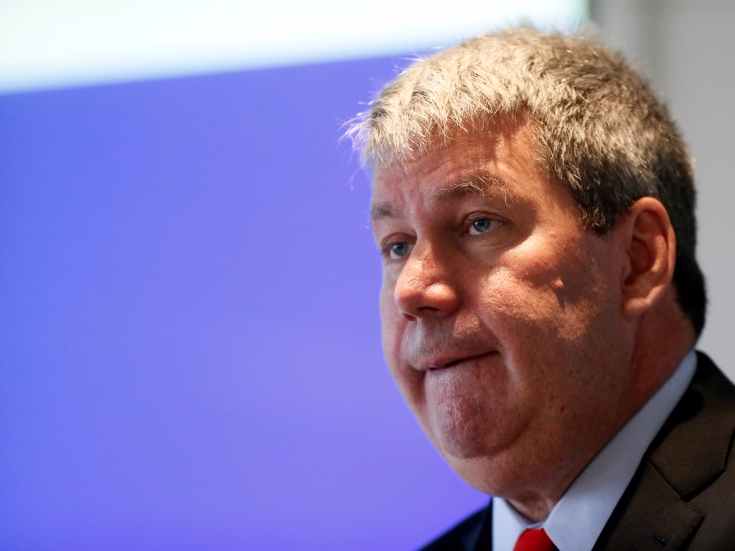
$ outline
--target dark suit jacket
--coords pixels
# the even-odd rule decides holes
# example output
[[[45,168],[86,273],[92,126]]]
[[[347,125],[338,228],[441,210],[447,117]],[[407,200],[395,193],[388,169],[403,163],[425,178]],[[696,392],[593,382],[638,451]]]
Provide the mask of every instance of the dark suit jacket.
[[[698,353],[697,368],[693,381],[645,454],[634,476],[595,545],[594,551],[646,550],[735,551],[735,458],[732,453],[735,430],[735,388],[706,355]],[[423,549],[430,550],[486,551],[491,549],[491,515],[489,506],[465,520]]]

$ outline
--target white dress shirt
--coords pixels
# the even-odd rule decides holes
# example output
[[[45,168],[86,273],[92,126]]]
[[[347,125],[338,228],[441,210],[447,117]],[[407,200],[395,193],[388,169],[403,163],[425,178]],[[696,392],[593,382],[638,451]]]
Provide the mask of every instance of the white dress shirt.
[[[579,475],[552,510],[545,522],[533,524],[529,523],[502,498],[493,498],[493,551],[511,551],[520,534],[527,528],[543,527],[559,551],[582,551],[591,550],[638,467],[645,452],[683,395],[692,380],[696,367],[696,355],[692,350],[667,381],[606,445]]]

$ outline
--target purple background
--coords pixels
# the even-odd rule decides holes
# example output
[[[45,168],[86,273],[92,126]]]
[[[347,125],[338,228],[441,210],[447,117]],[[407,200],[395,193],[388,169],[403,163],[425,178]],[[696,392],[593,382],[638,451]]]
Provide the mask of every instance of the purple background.
[[[340,127],[395,71],[396,59],[380,59],[96,87],[0,96],[0,548],[5,550],[118,549],[412,549],[486,501],[452,474],[424,437],[392,384],[380,352],[378,311],[379,260],[368,226],[369,184],[348,144],[339,144]]]

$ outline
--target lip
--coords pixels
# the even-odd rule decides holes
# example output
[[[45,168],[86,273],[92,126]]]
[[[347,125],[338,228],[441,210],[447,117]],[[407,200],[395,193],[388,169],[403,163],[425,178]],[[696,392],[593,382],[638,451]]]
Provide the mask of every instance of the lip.
[[[422,366],[421,370],[426,371],[435,371],[449,369],[472,361],[479,360],[496,353],[496,351],[489,351],[476,354],[445,356],[434,358],[418,364]]]

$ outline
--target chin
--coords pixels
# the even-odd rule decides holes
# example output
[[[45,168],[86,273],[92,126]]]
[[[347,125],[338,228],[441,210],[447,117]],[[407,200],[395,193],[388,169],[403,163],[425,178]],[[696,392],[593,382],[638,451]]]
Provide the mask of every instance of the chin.
[[[498,416],[498,412],[488,407],[488,402],[471,397],[446,399],[430,408],[430,438],[439,450],[447,459],[454,458],[458,460],[471,460],[491,457],[511,445],[517,439],[518,431],[514,423],[505,423],[499,426],[494,421]]]
[[[476,490],[489,495],[502,496],[507,493],[508,489],[516,486],[520,482],[508,476],[504,469],[494,461],[492,457],[485,456],[467,457],[460,457],[449,455],[444,455],[445,460],[452,469],[463,481]]]
[[[461,461],[466,460],[472,460],[486,458],[492,453],[488,445],[472,431],[467,431],[471,433],[466,433],[447,435],[442,435],[439,440],[439,448],[443,456],[450,462],[452,459]]]
[[[504,431],[500,434],[489,432],[490,421],[464,424],[461,430],[435,432],[430,438],[450,467],[468,484],[483,493],[505,497],[526,486],[529,478],[534,478],[533,472],[539,468],[538,462],[539,458],[538,451],[535,447],[528,447],[522,430],[517,431]]]

